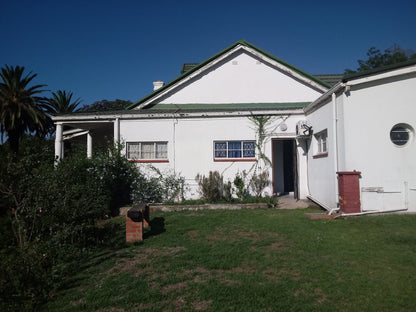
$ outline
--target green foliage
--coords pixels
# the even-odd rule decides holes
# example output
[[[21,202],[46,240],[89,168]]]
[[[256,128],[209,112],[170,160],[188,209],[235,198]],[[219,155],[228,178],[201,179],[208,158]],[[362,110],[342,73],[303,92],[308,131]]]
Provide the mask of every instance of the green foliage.
[[[199,186],[199,191],[203,199],[204,199],[210,202],[217,202],[225,200],[226,201],[231,201],[232,197],[232,186],[230,181],[224,183],[222,175],[217,171],[210,171],[208,177],[199,174],[196,176],[196,180]]]
[[[105,241],[106,233],[97,222],[108,217],[110,210],[123,203],[130,202],[131,188],[129,183],[137,179],[138,169],[114,151],[110,153],[99,153],[95,159],[87,159],[83,150],[68,158],[62,159],[57,167],[53,167],[53,146],[52,142],[29,136],[23,142],[20,152],[16,155],[11,155],[2,145],[0,149],[1,157],[0,170],[1,218],[4,231],[0,238],[2,244],[0,252],[0,281],[0,292],[12,302],[17,302],[20,308],[38,304],[48,299],[61,284],[65,277],[73,272],[75,262],[87,250]]]
[[[101,111],[116,110],[121,110],[126,109],[130,104],[131,106],[132,102],[118,99],[114,100],[116,101],[111,101],[105,100],[97,101],[90,105],[84,105],[80,110],[80,111],[89,112]]]
[[[157,168],[152,166],[151,168],[157,175],[157,180],[159,185],[160,193],[163,202],[181,202],[184,200],[185,186],[185,178],[178,174],[172,171],[168,171],[163,173]]]
[[[132,199],[133,203],[157,203],[162,202],[163,199],[162,190],[159,179],[156,177],[148,177],[139,171],[132,185],[133,189],[132,194]]]
[[[48,131],[51,124],[50,118],[45,114],[41,108],[44,99],[37,95],[45,90],[40,89],[46,85],[35,85],[30,87],[29,85],[37,75],[30,73],[24,76],[24,67],[17,66],[15,67],[6,65],[1,71],[0,76],[1,80],[0,85],[0,118],[1,132],[7,133],[10,148],[14,153],[18,153],[19,143],[21,138],[25,132],[36,133],[39,135],[45,135]]]
[[[272,123],[274,120],[272,116],[266,115],[260,116],[262,115],[253,115],[248,118],[253,124],[256,135],[256,144],[258,161],[255,164],[256,169],[260,165],[264,165],[264,167],[270,167],[272,164],[271,160],[267,157],[264,151],[265,144],[275,130],[276,127],[272,127]],[[259,163],[260,161],[264,164]]]
[[[258,173],[257,172],[253,173],[253,174],[250,181],[250,187],[254,193],[256,197],[261,197],[264,189],[270,185],[269,172],[266,170],[263,171]]]
[[[372,47],[368,50],[367,54],[368,60],[358,60],[359,67],[355,70],[347,69],[345,71],[346,74],[361,72],[377,68],[394,64],[407,61],[412,59],[416,59],[416,53],[412,50],[403,50],[400,46],[395,44],[391,47],[387,49],[382,53],[378,48]]]
[[[245,180],[247,176],[247,174],[244,170],[242,173],[237,173],[234,179],[233,183],[236,188],[236,193],[237,197],[241,200],[249,195],[248,191],[245,185]]]
[[[66,114],[76,112],[78,109],[78,105],[82,102],[79,98],[75,100],[72,100],[73,93],[68,91],[68,93],[64,90],[58,90],[56,93],[52,91],[52,97],[47,100],[44,106],[45,111],[52,115],[62,114]]]

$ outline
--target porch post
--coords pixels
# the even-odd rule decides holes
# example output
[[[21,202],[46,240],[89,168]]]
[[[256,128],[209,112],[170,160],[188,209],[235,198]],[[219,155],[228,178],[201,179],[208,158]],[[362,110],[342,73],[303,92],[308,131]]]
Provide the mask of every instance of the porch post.
[[[120,128],[119,130],[120,125],[119,118],[116,118],[114,121],[114,144],[118,144],[120,139]]]
[[[91,158],[92,156],[92,136],[90,132],[88,132],[87,135],[87,158]]]
[[[55,145],[55,165],[57,165],[57,164],[62,157],[63,159],[63,126],[61,123],[57,123],[56,126]]]

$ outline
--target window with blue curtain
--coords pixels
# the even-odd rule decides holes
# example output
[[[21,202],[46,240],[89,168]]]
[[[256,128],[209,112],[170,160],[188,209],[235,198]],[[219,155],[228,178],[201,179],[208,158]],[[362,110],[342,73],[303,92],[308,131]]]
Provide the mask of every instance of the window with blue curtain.
[[[241,158],[241,141],[229,141],[228,144],[228,158]]]
[[[217,158],[232,159],[251,158],[255,158],[255,141],[238,141],[232,140],[234,141],[214,141],[214,157]]]

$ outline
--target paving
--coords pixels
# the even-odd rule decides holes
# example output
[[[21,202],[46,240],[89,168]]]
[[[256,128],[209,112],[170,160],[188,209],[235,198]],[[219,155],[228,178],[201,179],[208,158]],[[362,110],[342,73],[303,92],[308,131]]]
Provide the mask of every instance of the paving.
[[[318,207],[316,204],[308,199],[302,199],[298,200],[294,199],[292,195],[288,194],[290,195],[286,195],[278,197],[278,208],[281,209],[296,209],[312,207]]]

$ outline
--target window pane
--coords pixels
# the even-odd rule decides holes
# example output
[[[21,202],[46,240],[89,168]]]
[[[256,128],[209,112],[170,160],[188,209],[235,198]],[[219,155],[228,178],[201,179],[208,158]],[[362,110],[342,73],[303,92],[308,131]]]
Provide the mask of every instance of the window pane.
[[[326,138],[322,140],[322,152],[327,152],[327,147]]]
[[[243,144],[243,157],[246,158],[251,158],[255,157],[255,145],[254,141],[244,141]]]
[[[227,156],[227,146],[226,142],[215,142],[214,147],[214,157],[217,158],[226,158]]]
[[[155,159],[154,143],[152,142],[148,142],[144,143],[141,143],[141,159]]]
[[[241,141],[229,141],[228,144],[228,158],[241,158]]]
[[[127,143],[127,158],[130,159],[139,159],[140,150],[139,147],[140,147],[139,143]]]
[[[156,143],[156,159],[167,159],[167,143],[165,142],[158,142],[160,143]]]
[[[316,144],[314,143],[316,147],[315,149],[314,147],[315,153],[319,154],[326,153],[327,153],[328,150],[327,145],[327,130],[325,130],[323,131],[318,133],[314,135]]]

